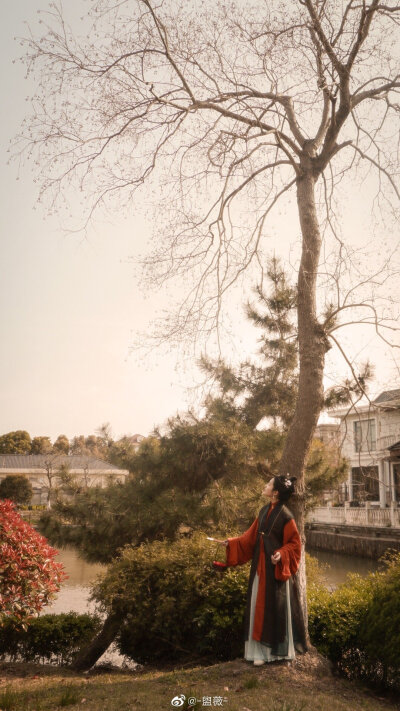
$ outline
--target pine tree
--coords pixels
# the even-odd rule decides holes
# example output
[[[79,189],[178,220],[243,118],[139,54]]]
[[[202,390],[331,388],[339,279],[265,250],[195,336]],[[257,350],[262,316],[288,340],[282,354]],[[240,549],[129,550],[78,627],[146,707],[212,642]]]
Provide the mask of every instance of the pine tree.
[[[221,416],[236,416],[254,429],[263,417],[271,418],[274,426],[283,426],[284,431],[288,427],[292,418],[298,383],[298,348],[295,324],[296,314],[296,288],[291,285],[287,276],[278,259],[274,257],[268,263],[267,274],[270,289],[266,292],[261,285],[256,286],[257,306],[247,302],[246,310],[248,319],[257,327],[262,329],[261,341],[257,362],[248,359],[235,368],[229,365],[222,359],[215,362],[205,357],[201,359],[200,366],[217,384],[219,392],[217,397],[209,398],[207,404],[208,413]]]

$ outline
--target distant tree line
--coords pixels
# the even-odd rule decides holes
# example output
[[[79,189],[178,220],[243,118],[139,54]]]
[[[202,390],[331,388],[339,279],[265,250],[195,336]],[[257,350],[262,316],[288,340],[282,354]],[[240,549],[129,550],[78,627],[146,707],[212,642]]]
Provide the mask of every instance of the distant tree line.
[[[109,423],[104,423],[96,430],[96,434],[91,434],[87,436],[79,435],[70,439],[64,434],[60,434],[52,444],[49,436],[37,436],[32,438],[27,430],[17,430],[0,435],[0,455],[14,454],[27,455],[49,454],[82,455],[90,456],[109,461],[118,465],[123,463],[125,459],[133,454],[135,449],[131,436],[125,435],[117,440],[113,440]]]
[[[30,434],[25,430],[19,430],[0,435],[0,454],[11,454],[32,455],[54,453],[67,454],[91,454],[96,457],[107,450],[103,436],[90,435],[86,437],[82,435],[74,437],[70,442],[67,436],[63,434],[59,435],[53,444],[48,436],[39,436],[31,438]]]

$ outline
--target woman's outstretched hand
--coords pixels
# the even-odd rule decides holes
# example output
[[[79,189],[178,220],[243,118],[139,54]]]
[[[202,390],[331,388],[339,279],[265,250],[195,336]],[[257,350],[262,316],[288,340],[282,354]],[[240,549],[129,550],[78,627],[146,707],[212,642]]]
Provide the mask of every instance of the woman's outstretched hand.
[[[211,537],[207,537],[207,540],[211,540],[209,541],[215,542],[226,547],[228,546],[228,540],[222,540]]]
[[[225,541],[219,540],[218,539],[217,543],[223,546],[227,547],[228,545],[228,540],[223,540]]]
[[[276,564],[280,561],[281,557],[281,555],[279,551],[278,551],[271,555],[271,560],[272,564]]]

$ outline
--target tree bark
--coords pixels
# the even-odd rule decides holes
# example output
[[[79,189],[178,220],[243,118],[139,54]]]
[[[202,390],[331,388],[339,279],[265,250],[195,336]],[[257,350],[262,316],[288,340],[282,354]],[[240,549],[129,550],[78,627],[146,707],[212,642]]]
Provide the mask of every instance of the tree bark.
[[[280,464],[280,474],[289,474],[297,477],[296,494],[290,502],[302,540],[302,556],[299,574],[300,593],[306,628],[306,638],[308,639],[307,627],[308,623],[306,593],[305,558],[305,526],[304,503],[305,488],[304,469],[318,417],[323,405],[323,376],[326,353],[330,346],[327,337],[317,319],[316,306],[316,292],[318,267],[322,242],[315,204],[315,183],[317,178],[314,174],[311,155],[305,151],[301,164],[302,172],[297,181],[297,200],[302,236],[302,252],[298,278],[298,308],[299,374],[298,392],[294,415],[288,433]]]
[[[96,637],[87,646],[80,650],[76,658],[70,667],[76,671],[86,671],[90,669],[108,648],[113,641],[122,624],[123,620],[121,613],[111,613],[106,619],[102,629]]]

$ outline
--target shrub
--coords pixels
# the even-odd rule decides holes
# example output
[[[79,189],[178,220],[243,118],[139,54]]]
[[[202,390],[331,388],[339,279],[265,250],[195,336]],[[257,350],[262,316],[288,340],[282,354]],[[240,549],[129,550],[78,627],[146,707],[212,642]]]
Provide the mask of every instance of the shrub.
[[[312,590],[314,595],[326,590],[326,585],[325,572],[327,567],[330,567],[326,564],[323,564],[316,558],[307,553],[306,554],[306,567],[307,589],[308,595]]]
[[[16,512],[14,504],[8,500],[0,500],[0,623],[11,618],[15,624],[26,625],[26,621],[35,616],[54,596],[59,591],[62,580],[66,577],[62,564],[54,561],[54,556],[58,553],[55,549],[49,546],[45,538],[38,533]]]
[[[213,570],[211,563],[216,551],[205,539],[205,535],[197,533],[190,539],[186,538],[173,542],[156,542],[138,547],[126,546],[99,583],[95,586],[92,595],[105,611],[118,610],[124,616],[125,622],[116,640],[121,652],[141,663],[159,660],[206,656],[216,659],[233,659],[243,652],[243,619],[249,570],[248,566],[232,568],[221,574]],[[224,549],[219,549],[219,556],[222,560],[225,555]]]
[[[373,596],[361,626],[359,640],[375,671],[376,680],[382,682],[384,686],[395,686],[400,690],[400,553],[386,555],[385,559],[386,567],[385,573],[377,579],[374,587]]]
[[[0,498],[5,499],[9,499],[16,504],[29,504],[33,495],[33,488],[31,483],[25,475],[17,474],[9,474],[0,483]]]
[[[400,553],[395,553],[385,559],[385,567],[382,571],[370,574],[365,578],[355,575],[349,576],[349,580],[331,593],[322,590],[316,595],[311,586],[309,593],[309,624],[311,640],[321,653],[329,657],[348,678],[357,678],[392,689],[400,689],[400,596]]]
[[[350,575],[348,581],[331,593],[327,589],[319,591],[316,596],[311,589],[309,596],[309,624],[311,640],[319,650],[333,661],[338,664],[342,658],[344,650],[354,647],[357,643],[361,622],[367,611],[372,595],[372,581],[370,577],[364,578],[357,575]]]
[[[175,542],[155,542],[137,547],[127,546],[122,549],[120,557],[116,560],[93,589],[92,597],[106,613],[117,610],[125,620],[116,640],[121,653],[141,663],[154,662],[158,660],[205,657],[216,660],[228,660],[244,655],[243,625],[250,565],[233,567],[222,573],[217,572],[211,567],[213,558],[225,559],[225,550],[219,547],[215,550],[200,532],[189,538],[184,538]],[[316,561],[308,557],[309,563],[309,578],[315,585],[319,584],[320,570]]]
[[[32,620],[27,628],[16,627],[12,620],[6,621],[0,628],[0,658],[11,657],[12,661],[37,662],[56,662],[60,664],[69,664],[82,645],[87,643],[99,630],[102,622],[98,616],[70,612],[65,614],[47,614]]]

